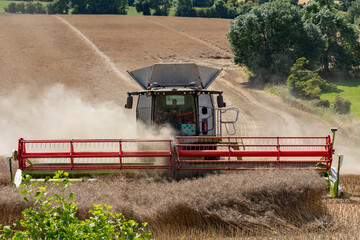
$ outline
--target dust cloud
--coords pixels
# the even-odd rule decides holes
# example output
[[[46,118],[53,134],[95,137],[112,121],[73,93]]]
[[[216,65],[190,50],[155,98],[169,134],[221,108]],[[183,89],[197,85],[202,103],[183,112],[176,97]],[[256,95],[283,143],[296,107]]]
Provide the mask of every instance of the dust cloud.
[[[81,98],[80,93],[66,88],[60,84],[56,84],[51,87],[41,90],[35,98],[29,95],[25,89],[19,88],[7,97],[0,97],[0,113],[1,117],[0,122],[0,154],[10,154],[12,150],[17,148],[17,142],[19,138],[30,139],[46,139],[99,138],[146,138],[169,139],[172,134],[170,128],[163,128],[156,132],[148,126],[136,122],[135,115],[133,112],[126,113],[124,108],[113,102],[104,102],[91,104],[83,101]]]

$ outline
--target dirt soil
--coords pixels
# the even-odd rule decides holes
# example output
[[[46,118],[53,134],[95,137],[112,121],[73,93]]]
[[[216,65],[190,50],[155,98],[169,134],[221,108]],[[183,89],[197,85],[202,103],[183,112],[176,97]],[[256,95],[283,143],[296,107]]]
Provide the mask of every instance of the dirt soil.
[[[250,136],[324,136],[329,134],[331,125],[309,114],[283,104],[280,99],[262,91],[249,87],[241,67],[234,65],[231,60],[232,54],[226,35],[230,24],[229,20],[216,19],[161,17],[125,16],[41,16],[19,15],[0,15],[2,38],[0,38],[0,67],[1,85],[0,94],[4,96],[11,94],[12,90],[19,88],[34,97],[42,90],[59,82],[66,87],[77,91],[84,101],[92,102],[113,101],[121,106],[125,103],[127,91],[139,90],[138,86],[128,77],[126,71],[161,62],[191,62],[223,68],[224,69],[217,81],[211,87],[212,89],[223,90],[227,105],[240,108],[240,119],[236,125],[237,135]],[[346,143],[338,148],[352,158],[351,148]],[[347,165],[345,160],[345,170],[354,173],[354,163]],[[129,111],[130,115],[135,116],[134,111]]]
[[[67,89],[71,89],[70,94],[75,94],[87,103],[115,102],[119,106],[123,106],[126,100],[126,92],[141,89],[126,75],[126,70],[131,70],[161,62],[190,62],[223,68],[223,72],[210,88],[223,91],[228,106],[238,107],[240,111],[240,119],[236,126],[238,130],[236,135],[251,136],[316,136],[325,136],[329,134],[330,125],[316,117],[282,103],[280,99],[248,85],[242,68],[233,64],[231,60],[232,54],[226,35],[229,27],[229,20],[166,17],[120,16],[80,16],[0,15],[0,76],[1,82],[0,95],[2,99],[13,99],[12,94],[16,93],[19,104],[37,98],[39,94],[55,84],[62,84]],[[346,140],[346,136],[341,136],[336,146],[343,152],[349,152],[344,163],[344,171],[359,173],[359,164],[358,155],[352,153],[352,147]],[[27,123],[16,105],[10,113],[1,108],[12,104],[4,101],[0,105],[0,127],[10,122],[15,122],[20,128]],[[8,140],[0,133],[0,144]],[[7,178],[3,175],[0,182],[6,183]],[[135,120],[134,110],[128,112]],[[351,224],[359,217],[348,219]],[[104,126],[99,122],[98,132]],[[114,127],[122,127],[120,123]],[[53,128],[61,127],[54,124]],[[60,109],[57,114],[63,114]],[[13,138],[23,137],[19,132],[19,136]],[[5,198],[2,202],[8,202]],[[29,94],[27,98],[22,97]],[[10,186],[6,186],[12,191]]]

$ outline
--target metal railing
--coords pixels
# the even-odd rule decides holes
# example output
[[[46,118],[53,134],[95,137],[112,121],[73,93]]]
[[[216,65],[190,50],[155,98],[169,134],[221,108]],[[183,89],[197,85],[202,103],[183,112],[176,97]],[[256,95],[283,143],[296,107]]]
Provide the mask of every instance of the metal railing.
[[[18,145],[18,158],[19,168],[23,170],[89,170],[112,169],[167,169],[171,168],[171,161],[172,155],[171,148],[172,140],[150,140],[128,139],[82,139],[60,140],[25,140],[21,138]]]
[[[326,170],[330,169],[332,162],[332,145],[330,136],[325,137],[177,137],[177,168],[184,170],[241,170],[264,169],[282,169],[286,168],[299,169],[307,169]]]
[[[236,130],[235,123],[238,121],[239,113],[240,112],[238,108],[233,107],[231,108],[221,108],[217,109],[217,124],[218,124],[217,128],[218,136],[222,137],[222,128],[224,125],[227,134],[232,136],[236,134]],[[225,114],[229,112],[234,112],[235,114],[235,118],[232,120],[224,120],[223,117],[224,113]],[[232,130],[231,132],[229,131],[228,126],[228,125],[231,126]]]

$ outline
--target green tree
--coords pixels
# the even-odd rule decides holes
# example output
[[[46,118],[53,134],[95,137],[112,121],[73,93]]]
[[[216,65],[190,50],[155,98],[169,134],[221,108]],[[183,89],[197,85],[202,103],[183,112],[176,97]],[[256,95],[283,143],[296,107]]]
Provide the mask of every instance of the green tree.
[[[118,0],[119,2],[118,14],[126,15],[128,10],[128,0]]]
[[[243,15],[248,13],[252,10],[253,4],[242,2],[240,2],[238,7],[237,9],[238,15]]]
[[[192,0],[177,0],[175,3],[175,16],[183,16],[187,17],[194,16],[196,15],[194,10],[193,8],[193,4]]]
[[[213,6],[214,2],[214,0],[194,0],[193,2],[193,6],[196,7],[209,7]]]
[[[336,85],[326,83],[326,81],[321,78],[318,73],[315,73],[307,69],[306,70],[306,65],[310,62],[305,58],[299,58],[293,66],[290,71],[290,75],[287,79],[287,84],[289,88],[292,92],[298,96],[307,98],[311,99],[320,97],[321,92],[326,91],[332,91],[336,90]]]
[[[53,2],[47,5],[47,8],[48,14],[68,14],[70,6],[70,4],[71,0],[54,0]]]
[[[145,15],[151,15],[151,4],[152,6],[151,0],[135,0],[134,4],[136,8],[137,13],[138,12],[142,12],[144,16]]]
[[[223,0],[216,0],[215,4],[214,5],[215,10],[217,15],[217,17],[222,18],[228,18],[229,16],[229,9],[228,4],[227,6]]]
[[[335,97],[334,108],[334,109],[337,113],[342,114],[346,114],[350,112],[351,106],[351,101],[344,99],[342,96],[338,95]]]
[[[354,1],[355,0],[339,0],[339,3],[338,4],[334,4],[334,7],[339,10],[342,11],[347,12],[349,8],[350,6],[351,8],[351,6]]]
[[[348,11],[348,17],[352,23],[354,23],[358,25],[359,27],[360,23],[360,0],[356,0],[358,1],[353,2],[351,6]]]
[[[26,13],[31,14],[35,14],[36,12],[36,8],[32,2],[27,2],[26,5]]]
[[[18,11],[17,4],[14,2],[10,2],[7,6],[5,6],[4,10],[6,11],[4,12],[13,13],[17,13]]]
[[[306,28],[313,29],[312,25],[305,26],[302,21],[302,15],[300,9],[296,6],[292,5],[288,2],[270,2],[259,6],[253,7],[251,11],[245,14],[238,16],[235,21],[231,22],[229,32],[227,33],[234,55],[234,59],[235,63],[246,66],[258,76],[264,78],[262,79],[268,82],[273,74],[278,74],[283,75],[287,74],[291,66],[298,58],[303,56],[308,57],[313,50],[314,43],[318,35],[314,36],[307,34]]]
[[[360,45],[358,41],[359,31],[342,16],[335,8],[331,0],[314,0],[304,6],[304,21],[314,24],[318,28],[321,35],[324,40],[324,44],[321,46],[319,60],[323,67],[325,72],[328,72],[331,66],[334,70],[348,71],[355,67],[360,65]]]
[[[126,12],[127,0],[87,0],[88,4],[88,13],[93,14],[126,14]]]
[[[161,16],[168,16],[171,5],[171,1],[169,0],[153,0],[151,8],[155,10],[154,15]]]
[[[17,12],[25,14],[26,13],[25,4],[24,2],[20,2],[22,3],[18,3],[17,6]]]
[[[86,14],[88,10],[87,7],[87,1],[83,0],[72,0],[72,5],[74,9],[73,12],[73,14]]]
[[[35,2],[34,4],[35,10],[36,13],[39,14],[45,14],[46,12],[46,11],[43,5],[39,2]]]
[[[51,4],[47,4],[46,8],[47,10],[47,14],[56,14],[55,7],[53,3],[49,3]]]

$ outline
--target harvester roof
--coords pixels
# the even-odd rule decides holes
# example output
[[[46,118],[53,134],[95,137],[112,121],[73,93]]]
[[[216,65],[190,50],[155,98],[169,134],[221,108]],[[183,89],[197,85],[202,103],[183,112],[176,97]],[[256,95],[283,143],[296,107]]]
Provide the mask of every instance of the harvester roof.
[[[215,68],[194,64],[196,63],[163,63],[161,64],[156,64],[143,68],[135,70],[128,72],[141,87],[146,91],[148,87],[153,88],[159,88],[170,87],[174,88],[193,87],[198,88],[200,85],[202,89],[207,89],[219,74],[222,69]]]

